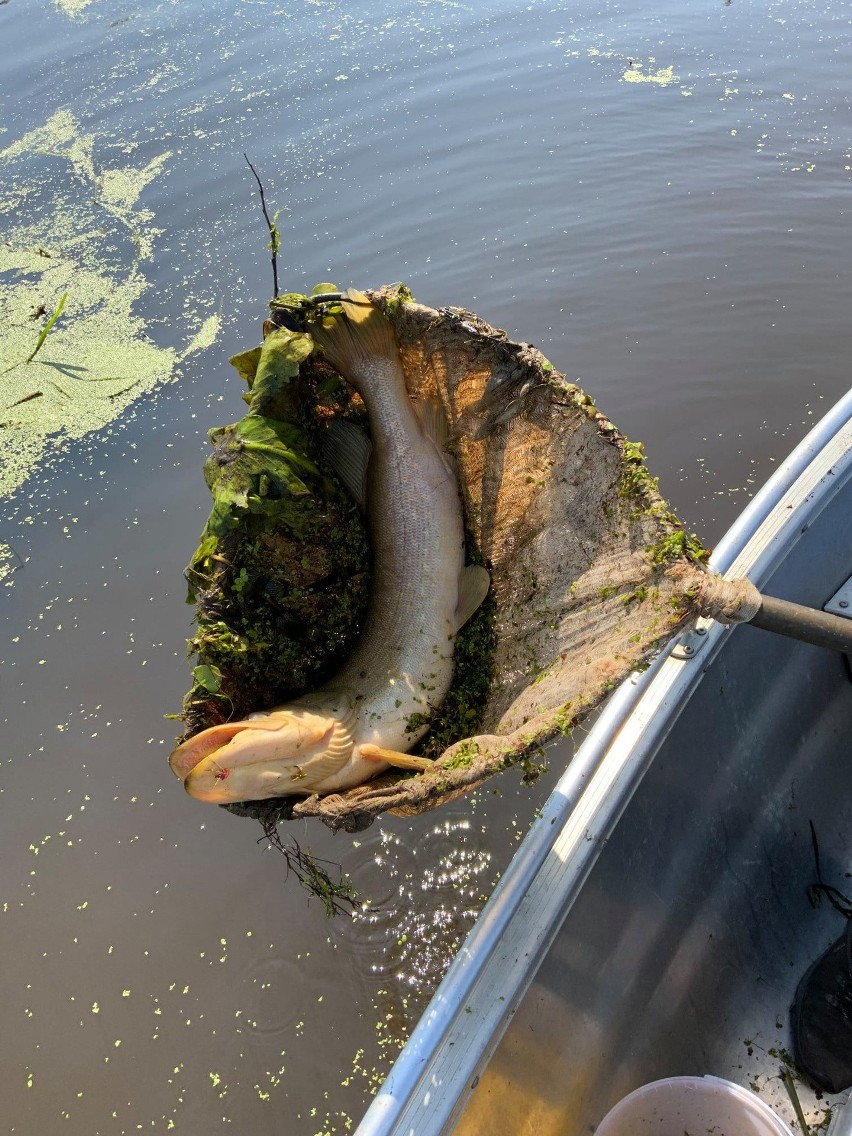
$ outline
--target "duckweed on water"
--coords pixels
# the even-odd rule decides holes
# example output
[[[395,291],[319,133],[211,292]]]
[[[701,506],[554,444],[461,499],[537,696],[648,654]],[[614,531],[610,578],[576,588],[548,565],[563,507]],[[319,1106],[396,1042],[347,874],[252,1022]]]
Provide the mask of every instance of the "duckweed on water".
[[[673,72],[672,66],[644,71],[641,64],[632,64],[624,73],[622,77],[623,82],[651,84],[664,87],[673,85],[678,82],[678,77]],[[653,64],[655,60],[650,60],[648,64]]]
[[[53,0],[56,7],[66,15],[74,19],[91,4],[94,0]]]
[[[7,496],[17,489],[52,449],[95,432],[120,417],[130,404],[159,383],[173,379],[183,358],[214,343],[220,326],[217,314],[202,315],[183,349],[155,344],[136,308],[149,286],[144,270],[160,231],[153,225],[153,214],[138,203],[143,190],[166,166],[171,152],[165,151],[141,167],[113,165],[105,169],[95,158],[98,142],[95,134],[85,134],[69,110],[60,110],[39,127],[0,150],[0,208],[12,222],[0,250],[0,319],[5,330],[0,347],[0,436],[6,457],[0,469],[0,495]],[[36,223],[23,219],[32,215],[25,202],[37,191],[41,205]],[[60,320],[50,324],[67,294]]]

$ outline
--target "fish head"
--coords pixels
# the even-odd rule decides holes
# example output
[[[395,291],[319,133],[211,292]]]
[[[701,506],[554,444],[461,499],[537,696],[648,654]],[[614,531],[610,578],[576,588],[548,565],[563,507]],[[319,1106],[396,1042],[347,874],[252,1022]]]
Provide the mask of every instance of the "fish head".
[[[210,727],[177,747],[168,760],[172,770],[183,782],[189,795],[207,803],[222,804],[265,799],[309,791],[308,785],[301,789],[303,765],[325,754],[338,726],[337,718],[332,713],[292,706],[253,716],[241,721]]]

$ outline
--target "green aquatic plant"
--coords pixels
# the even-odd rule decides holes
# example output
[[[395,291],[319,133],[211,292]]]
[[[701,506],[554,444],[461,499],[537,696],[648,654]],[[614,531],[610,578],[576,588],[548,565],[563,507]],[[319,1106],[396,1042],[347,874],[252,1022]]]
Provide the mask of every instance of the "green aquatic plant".
[[[214,297],[182,290],[187,320],[175,319],[171,345],[158,344],[159,334],[146,319],[143,298],[151,286],[146,267],[162,230],[139,198],[164,169],[171,155],[166,151],[137,166],[131,163],[132,147],[114,145],[124,139],[88,133],[66,107],[23,135],[4,134],[0,140],[0,180],[3,186],[6,227],[0,247],[0,410],[4,459],[0,466],[0,497],[16,492],[47,456],[68,449],[114,422],[141,395],[174,379],[188,357],[210,345],[216,338],[221,317],[210,312]],[[66,297],[61,313],[56,314],[63,293]],[[26,206],[37,197],[38,211]],[[138,254],[127,244],[131,234]],[[47,329],[41,325],[57,315]]]
[[[51,330],[55,325],[63,310],[69,293],[65,292],[62,295],[53,313],[42,329],[39,335],[34,350],[26,360],[27,364],[31,363],[45,342]]]
[[[656,495],[658,491],[659,479],[652,476],[647,469],[643,443],[630,441],[625,439],[622,446],[623,465],[619,490],[621,496],[638,498],[644,501],[647,497]]]
[[[326,367],[310,358],[313,345],[309,335],[275,328],[260,347],[233,357],[232,364],[247,384],[249,411],[239,422],[211,431],[212,453],[205,465],[205,477],[212,496],[212,507],[197,548],[187,568],[188,600],[197,606],[196,631],[189,643],[190,653],[220,678],[215,689],[196,666],[194,684],[183,704],[188,733],[287,700],[319,685],[350,648],[365,614],[369,574],[368,546],[359,510],[331,474],[321,466],[317,437],[319,412],[349,412],[350,396],[344,387],[336,392],[345,402],[328,406],[328,392],[321,399],[316,390],[328,388]]]
[[[263,825],[265,834],[260,840],[266,839],[285,859],[288,873],[292,872],[304,888],[323,903],[326,916],[330,918],[336,915],[349,914],[353,911],[364,906],[354,887],[344,876],[340,866],[314,856],[310,849],[303,849],[292,836],[286,843],[282,840],[275,821]],[[329,868],[336,869],[336,879],[332,877]]]
[[[386,303],[385,309],[388,315],[392,317],[405,305],[414,302],[414,297],[409,287],[403,283],[400,282],[392,286],[393,291]]]
[[[529,750],[519,762],[523,774],[522,781],[527,786],[532,786],[539,778],[543,774],[549,771],[550,766],[544,748],[539,745]]]
[[[280,232],[277,226],[277,220],[281,210],[277,211],[270,217],[266,203],[264,186],[254,166],[244,152],[244,157],[257,183],[263,215],[269,231],[270,240],[267,246],[271,253],[271,264],[273,276],[273,299],[278,296],[278,282],[277,255],[281,246]]]
[[[696,562],[703,562],[709,558],[710,552],[704,548],[696,534],[690,534],[681,528],[662,537],[647,549],[651,562],[656,565],[661,565],[675,561],[680,558],[685,557]]]

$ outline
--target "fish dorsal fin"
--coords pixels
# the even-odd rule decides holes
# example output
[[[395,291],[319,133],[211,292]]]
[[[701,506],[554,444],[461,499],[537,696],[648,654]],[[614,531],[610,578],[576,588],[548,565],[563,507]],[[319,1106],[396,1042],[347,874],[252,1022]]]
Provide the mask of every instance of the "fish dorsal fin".
[[[322,454],[327,463],[340,479],[347,491],[363,511],[366,505],[366,481],[367,469],[372,449],[371,440],[357,424],[345,419],[333,419],[324,432],[321,445]]]
[[[456,612],[456,630],[461,629],[479,608],[485,599],[490,586],[490,577],[488,571],[480,565],[468,565],[462,570],[459,580],[459,591]]]

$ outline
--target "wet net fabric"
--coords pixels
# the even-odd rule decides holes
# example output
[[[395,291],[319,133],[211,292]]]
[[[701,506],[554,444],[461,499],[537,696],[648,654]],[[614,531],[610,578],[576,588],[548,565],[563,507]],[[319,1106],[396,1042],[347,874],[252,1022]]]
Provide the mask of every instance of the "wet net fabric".
[[[527,759],[548,739],[571,730],[613,687],[673,635],[693,611],[690,595],[704,555],[658,494],[656,481],[646,472],[641,447],[628,442],[585,393],[565,379],[536,348],[511,340],[473,315],[457,309],[436,310],[408,301],[394,286],[372,294],[392,321],[411,397],[438,399],[448,421],[469,538],[491,573],[494,608],[490,683],[475,732],[450,744],[424,774],[388,773],[344,793],[261,803],[245,811],[262,819],[315,816],[336,827],[358,830],[383,811],[414,814],[477,787],[498,772]]]

